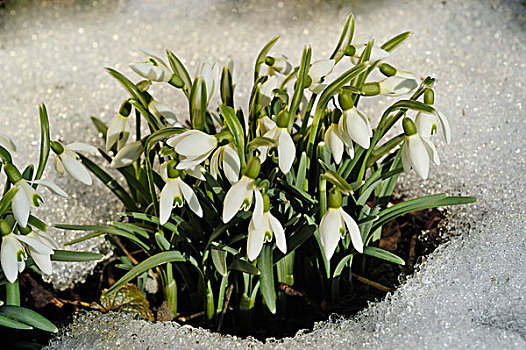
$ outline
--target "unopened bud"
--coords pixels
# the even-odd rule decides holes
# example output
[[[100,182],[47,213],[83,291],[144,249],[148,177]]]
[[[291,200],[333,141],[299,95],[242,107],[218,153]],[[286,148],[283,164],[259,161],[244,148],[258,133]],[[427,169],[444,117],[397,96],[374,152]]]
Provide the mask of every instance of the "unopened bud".
[[[417,133],[417,129],[415,124],[410,118],[404,117],[403,121],[402,122],[403,128],[406,135],[409,136],[415,135]]]
[[[379,65],[379,68],[382,73],[383,74],[388,77],[396,75],[397,69],[390,65],[386,63],[383,63]]]

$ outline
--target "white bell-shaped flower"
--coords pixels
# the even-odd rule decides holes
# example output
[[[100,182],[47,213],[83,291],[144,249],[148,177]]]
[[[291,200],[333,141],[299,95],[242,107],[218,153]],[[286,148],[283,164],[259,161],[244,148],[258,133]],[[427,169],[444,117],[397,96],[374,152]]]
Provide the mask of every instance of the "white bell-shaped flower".
[[[286,175],[290,170],[296,156],[296,150],[294,142],[288,130],[289,114],[287,111],[283,110],[279,114],[277,118],[277,123],[275,123],[269,119],[265,122],[269,125],[275,124],[262,136],[275,140],[278,150],[278,161],[280,169]],[[258,147],[260,154],[262,163],[266,158],[268,150],[267,146]]]
[[[76,142],[63,146],[54,140],[51,144],[51,147],[55,153],[54,166],[57,172],[62,175],[66,171],[70,176],[87,185],[92,185],[92,179],[89,173],[82,164],[76,152],[84,152],[93,155],[97,153],[97,149],[93,146],[83,143]]]
[[[356,108],[354,106],[349,109],[344,110],[339,122],[338,127],[343,140],[350,148],[353,140],[355,142],[363,148],[368,149],[370,146],[370,140],[372,136],[372,129],[368,117]]]
[[[292,70],[292,66],[285,55],[278,55],[273,57],[269,56],[265,57],[265,62],[268,67],[268,71],[269,75],[273,75],[277,74],[288,75]]]
[[[328,208],[321,220],[319,227],[321,241],[327,261],[331,259],[341,238],[345,236],[346,232],[350,233],[353,246],[358,252],[363,253],[363,242],[359,227],[353,218],[342,209],[342,197],[340,192],[335,187],[329,191]]]
[[[426,136],[422,136],[417,132],[417,128],[413,121],[408,118],[404,118],[403,125],[406,136],[405,136],[401,151],[402,162],[404,170],[407,174],[412,168],[424,180],[428,178],[430,159],[437,165],[440,164],[438,153],[433,143]]]
[[[332,155],[336,164],[340,164],[343,154],[344,150],[346,146],[345,145],[342,137],[339,130],[338,124],[332,123],[326,131],[324,137],[324,142],[328,145]],[[351,146],[352,148],[352,143]]]
[[[36,180],[29,182],[22,178],[21,174],[15,166],[11,164],[5,164],[4,170],[9,180],[17,191],[11,203],[12,211],[16,221],[22,227],[26,227],[30,214],[31,208],[39,207],[43,200],[39,193],[30,185],[32,184],[41,185],[49,189],[54,194],[67,198],[67,195],[60,187],[53,183],[45,180]]]
[[[41,271],[45,274],[51,274],[52,272],[51,255],[54,254],[54,249],[58,249],[59,247],[55,240],[45,232],[32,230],[27,227],[27,231],[20,235],[16,235],[16,238],[26,246],[27,251]]]
[[[274,96],[274,91],[278,86],[278,80],[276,76],[270,76],[267,80],[260,85],[260,96],[258,104],[259,109],[261,109],[269,105],[271,102]]]
[[[417,89],[420,83],[420,78],[416,75],[412,73],[407,71],[397,70],[395,74],[379,82],[379,94],[389,96],[399,96],[411,93]]]
[[[219,172],[219,168],[221,167],[226,177],[231,184],[233,184],[239,180],[239,174],[241,166],[239,156],[234,145],[230,143],[223,146],[218,147],[212,155],[210,159],[210,174],[216,179]]]
[[[438,128],[437,126],[437,122],[440,122],[441,132],[445,140],[448,144],[450,142],[451,134],[449,123],[446,117],[439,112],[434,106],[434,91],[430,88],[425,91],[424,96],[424,103],[425,103],[435,108],[435,113],[432,114],[423,112],[418,112],[415,118],[415,122],[418,132],[422,136],[429,138],[437,133]]]
[[[195,76],[199,78],[198,83],[199,85],[197,91],[201,91],[201,84],[204,84],[206,89],[207,95],[207,100],[205,104],[207,106],[212,98],[213,98],[219,89],[220,83],[220,73],[221,73],[219,65],[215,62],[211,65],[202,61],[198,66],[196,72]],[[201,94],[197,92],[196,97],[196,102],[199,106],[201,102]]]
[[[176,115],[170,107],[157,101],[152,99],[152,101],[148,104],[148,108],[149,112],[156,116],[156,117],[160,119],[164,118],[169,125],[175,126],[179,123]]]
[[[241,177],[229,190],[224,199],[222,218],[224,223],[229,222],[236,214],[240,209],[249,210],[253,202],[254,192],[256,188],[256,179],[259,174],[261,166],[261,161],[256,157],[252,157],[247,164],[244,174]]]
[[[202,217],[203,213],[197,197],[192,188],[182,180],[180,170],[175,169],[175,161],[172,160],[161,165],[161,175],[165,181],[165,185],[161,191],[159,200],[160,210],[159,219],[161,224],[165,224],[169,220],[171,213],[173,207],[182,207],[185,201],[188,206],[197,216]]]
[[[260,191],[256,189],[254,192],[255,202],[254,209],[248,229],[247,250],[247,254],[250,261],[254,260],[258,257],[265,242],[271,242],[273,237],[275,237],[277,247],[285,254],[287,250],[287,245],[284,230],[280,222],[270,212],[270,202],[267,194],[262,195]]]
[[[320,60],[313,63],[312,64],[308,72],[308,75],[310,82],[307,87],[311,91],[316,94],[320,94],[325,88],[326,84],[323,83],[324,78],[331,73],[333,68],[335,64],[335,60]]]
[[[362,55],[368,43],[372,38],[369,34],[357,34],[353,40],[353,46],[355,49],[354,55],[351,55],[353,62],[356,62],[358,58]],[[389,52],[376,45],[373,44],[369,60],[371,62],[382,60],[390,56]]]
[[[113,159],[110,165],[113,168],[118,168],[130,165],[138,160],[144,150],[144,147],[141,141],[135,141],[127,144],[120,150],[117,153]]]
[[[171,80],[173,74],[168,66],[160,56],[160,55],[153,51],[146,49],[142,49],[143,53],[151,57],[147,62],[139,62],[130,64],[130,68],[136,73],[142,77],[148,80],[158,82],[167,82]]]
[[[131,128],[129,121],[129,117],[123,115],[119,113],[113,118],[108,127],[106,138],[106,150],[109,151],[113,146],[113,145],[117,144],[117,151],[123,148],[127,141],[128,140]]]
[[[177,167],[177,169],[188,169],[202,163],[213,151],[217,147],[218,143],[217,137],[198,130],[189,130],[168,139],[167,144],[175,149],[173,150],[182,157]]]
[[[18,273],[23,271],[25,268],[25,261],[27,258],[27,252],[15,234],[9,231],[8,233],[2,232],[2,241],[0,255],[0,260],[3,272],[6,278],[10,283],[14,283],[18,277]],[[7,226],[10,229],[9,225],[3,221]]]

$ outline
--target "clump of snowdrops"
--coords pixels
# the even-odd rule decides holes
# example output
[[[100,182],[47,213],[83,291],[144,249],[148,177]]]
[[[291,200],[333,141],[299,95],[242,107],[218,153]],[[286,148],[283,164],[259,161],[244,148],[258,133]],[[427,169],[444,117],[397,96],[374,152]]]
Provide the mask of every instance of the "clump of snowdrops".
[[[0,174],[2,171],[5,179],[0,200],[0,232],[1,238],[0,263],[0,284],[5,286],[6,301],[0,301],[0,326],[27,330],[35,328],[56,333],[57,328],[48,320],[34,311],[20,306],[20,288],[17,276],[28,267],[39,274],[52,274],[52,261],[72,262],[101,259],[103,255],[92,253],[61,250],[58,244],[47,231],[47,225],[33,214],[34,209],[46,202],[40,188],[44,187],[54,194],[66,198],[68,197],[65,191],[52,182],[42,179],[51,150],[55,151],[54,162],[56,170],[61,174],[65,172],[85,184],[90,185],[92,181],[90,174],[82,165],[76,152],[92,153],[98,151],[92,146],[80,143],[74,143],[64,146],[58,141],[50,141],[49,122],[46,107],[42,104],[39,109],[41,129],[41,139],[39,161],[35,171],[34,164],[29,164],[22,171],[13,162],[13,154],[16,150],[16,146],[6,130],[0,130]]]
[[[402,258],[377,247],[383,225],[400,215],[420,209],[473,202],[474,198],[437,194],[388,205],[399,175],[413,170],[423,179],[427,178],[431,162],[439,166],[439,155],[432,140],[440,133],[448,143],[451,136],[448,121],[434,106],[434,78],[420,76],[385,63],[393,51],[409,37],[409,32],[398,35],[380,45],[372,37],[355,35],[354,17],[350,14],[333,53],[328,59],[313,61],[311,47],[305,47],[297,67],[283,55],[272,52],[277,37],[266,44],[256,58],[251,94],[248,98],[248,110],[243,110],[235,100],[236,77],[232,61],[222,68],[217,64],[201,63],[193,76],[173,52],[166,50],[166,56],[144,49],[147,60],[129,65],[142,79],[136,83],[113,69],[107,70],[130,94],[108,126],[98,119],[92,118],[106,145],[98,151],[105,160],[123,176],[124,182],[120,182],[97,164],[82,156],[83,164],[108,186],[125,206],[122,218],[107,226],[60,225],[64,228],[96,231],[88,236],[107,233],[125,237],[140,249],[136,262],[123,254],[121,267],[129,271],[107,291],[109,295],[134,278],[142,289],[156,280],[174,317],[180,312],[189,314],[202,312],[209,324],[221,324],[227,305],[240,312],[251,315],[260,300],[272,314],[278,311],[277,298],[286,298],[277,288],[278,283],[292,286],[304,276],[317,281],[326,298],[338,298],[340,290],[349,286],[352,262],[365,255],[404,265]],[[184,95],[188,103],[188,116],[178,116],[148,92],[151,84],[159,84]],[[363,99],[381,99],[385,96],[400,97],[379,116],[366,115],[359,107]],[[398,123],[403,132],[392,137],[385,136]],[[368,80],[375,70],[384,75],[380,81]],[[337,65],[346,70],[339,77],[331,74]],[[136,134],[132,138],[132,121]]]

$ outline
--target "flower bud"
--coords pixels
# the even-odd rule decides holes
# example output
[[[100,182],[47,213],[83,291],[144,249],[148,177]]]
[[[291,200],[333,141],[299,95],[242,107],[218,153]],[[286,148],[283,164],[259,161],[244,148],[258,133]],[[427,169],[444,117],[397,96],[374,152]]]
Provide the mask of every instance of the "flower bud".
[[[131,103],[127,100],[121,104],[119,111],[119,114],[123,116],[127,117],[130,115],[132,107]]]
[[[415,135],[417,133],[417,129],[415,124],[410,118],[404,117],[403,121],[402,122],[403,128],[406,135],[409,136]]]
[[[377,82],[370,82],[372,83],[367,83],[363,84],[362,89],[363,94],[366,96],[374,96],[380,94],[380,84]]]
[[[328,201],[328,207],[337,209],[341,207],[342,205],[342,195],[340,191],[335,187],[334,187],[329,190]]]
[[[55,141],[51,141],[50,144],[51,149],[58,155],[61,155],[63,152],[64,154],[64,148],[60,143]]]
[[[12,232],[11,227],[8,222],[4,220],[0,220],[0,235],[3,236],[10,234]]]
[[[424,93],[424,103],[428,105],[434,105],[434,91],[430,88],[428,88]]]
[[[274,58],[270,56],[266,56],[264,61],[266,65],[270,66],[274,65],[275,61],[276,61],[275,58]]]
[[[261,167],[261,162],[259,158],[260,157],[252,157],[248,162],[244,172],[244,175],[252,179],[256,179],[258,177]]]

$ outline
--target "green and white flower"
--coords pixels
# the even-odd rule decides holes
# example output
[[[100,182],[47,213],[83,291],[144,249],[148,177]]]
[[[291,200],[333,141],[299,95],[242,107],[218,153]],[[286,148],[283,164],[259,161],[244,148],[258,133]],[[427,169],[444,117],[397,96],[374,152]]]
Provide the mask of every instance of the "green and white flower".
[[[358,34],[353,40],[353,45],[354,51],[352,48],[351,51],[352,55],[350,55],[353,61],[356,62],[358,58],[362,55],[368,43],[372,38],[369,34]],[[371,62],[382,60],[390,56],[389,52],[376,45],[373,44],[369,60]]]
[[[449,123],[446,117],[439,112],[434,106],[434,93],[432,89],[428,89],[424,94],[424,102],[429,105],[435,108],[436,113],[432,114],[421,112],[417,113],[415,120],[415,122],[418,132],[421,136],[430,137],[436,134],[438,129],[437,125],[437,121],[440,123],[441,131],[445,141],[448,143],[450,142],[451,134]]]
[[[190,186],[183,181],[181,177],[182,174],[180,170],[175,169],[176,162],[172,160],[161,165],[161,175],[165,181],[165,185],[161,191],[159,200],[160,210],[159,219],[161,224],[165,224],[169,220],[171,213],[173,207],[182,207],[185,201],[188,206],[197,216],[202,217],[203,213],[197,197],[195,193]]]
[[[62,175],[65,171],[72,177],[87,185],[92,185],[92,180],[89,173],[82,164],[76,152],[84,152],[93,155],[97,153],[97,149],[93,146],[84,143],[76,142],[63,146],[58,142],[52,140],[51,145],[52,150],[55,152],[54,166],[57,172]]]
[[[267,78],[267,80],[260,85],[260,96],[258,104],[259,108],[261,109],[269,105],[271,102],[274,96],[274,91],[278,86],[278,80],[276,76],[271,76]]]
[[[404,142],[402,146],[401,154],[404,171],[407,173],[412,169],[424,180],[428,178],[430,159],[437,165],[440,164],[438,153],[433,143],[426,136],[422,136],[417,132],[417,128],[414,122],[408,118],[403,118],[403,126],[405,134]]]
[[[128,140],[131,128],[129,121],[129,114],[125,115],[118,113],[112,120],[109,125],[107,130],[106,139],[106,150],[109,151],[113,146],[113,145],[117,144],[117,151],[121,150],[124,146]]]
[[[276,56],[267,56],[265,59],[265,63],[268,67],[268,71],[269,75],[274,75],[278,73],[284,75],[289,75],[292,70],[292,66],[285,55],[278,55]]]
[[[240,209],[247,211],[252,206],[254,194],[254,190],[256,189],[256,178],[258,177],[261,166],[261,162],[258,157],[252,157],[247,164],[244,174],[241,177],[228,191],[224,199],[223,208],[223,222],[226,223],[232,219]]]
[[[408,94],[416,90],[420,83],[420,78],[413,73],[407,71],[397,70],[395,74],[379,82],[379,94],[394,97],[403,95]]]
[[[352,159],[354,155],[352,145],[351,141],[351,147],[346,146],[343,140],[343,138],[339,130],[339,125],[336,123],[332,123],[326,131],[324,137],[324,142],[328,145],[332,155],[336,164],[340,164],[343,154],[345,147]]]
[[[219,147],[215,150],[210,159],[210,174],[216,179],[219,172],[219,168],[221,167],[226,177],[231,184],[233,184],[239,180],[239,174],[241,167],[239,156],[235,148],[232,143]]]
[[[208,134],[199,130],[189,130],[168,139],[167,144],[175,149],[173,150],[182,157],[176,169],[185,169],[192,168],[201,163],[211,154],[218,145],[218,140],[216,136]]]
[[[368,117],[354,106],[352,108],[343,111],[343,115],[340,119],[338,126],[340,134],[347,147],[351,148],[353,141],[363,148],[368,149],[370,146],[370,140],[372,136],[372,129]]]
[[[23,271],[25,268],[25,261],[27,258],[27,253],[24,247],[17,238],[18,235],[13,234],[8,223],[2,220],[1,224],[10,230],[4,232],[2,228],[2,241],[0,255],[0,260],[3,272],[6,278],[10,283],[14,283],[18,277],[18,273]]]
[[[138,160],[144,150],[144,144],[140,141],[135,141],[125,145],[115,156],[110,165],[113,168],[118,168],[126,166],[131,164]]]
[[[15,144],[10,137],[5,134],[0,132],[0,146],[6,149],[11,152],[15,152],[16,150],[16,146]]]
[[[55,240],[47,233],[33,230],[28,227],[22,234],[15,236],[19,241],[23,242],[29,254],[41,271],[45,274],[51,274],[52,272],[51,255],[54,254],[54,249],[58,249],[59,247]]]
[[[313,63],[310,68],[308,74],[308,81],[305,85],[309,90],[316,94],[320,94],[325,88],[327,84],[323,83],[325,77],[331,73],[333,68],[335,64],[335,60],[320,60]]]
[[[271,242],[274,236],[275,237],[277,246],[285,255],[287,251],[287,245],[284,230],[280,222],[270,212],[270,202],[267,194],[262,194],[257,188],[254,192],[255,202],[254,209],[248,229],[247,250],[247,254],[250,261],[254,260],[258,257],[265,242]]]
[[[284,110],[277,117],[277,123],[273,122],[269,117],[261,126],[270,127],[268,131],[263,134],[263,137],[269,138],[275,140],[278,150],[278,161],[280,169],[286,175],[290,170],[296,156],[296,148],[288,129],[289,117],[289,113]],[[268,150],[268,145],[259,147],[261,161],[263,162],[266,158]]]
[[[328,203],[328,207],[327,211],[322,218],[319,226],[321,243],[327,260],[331,259],[341,238],[345,236],[346,232],[350,233],[353,246],[358,252],[363,253],[363,243],[359,227],[353,218],[342,209],[342,195],[335,187],[329,191]]]
[[[158,82],[169,82],[171,79],[173,74],[169,67],[159,55],[153,51],[146,49],[142,49],[143,53],[151,57],[147,62],[142,62],[134,63],[130,64],[130,68],[136,73],[142,77],[148,80]]]

